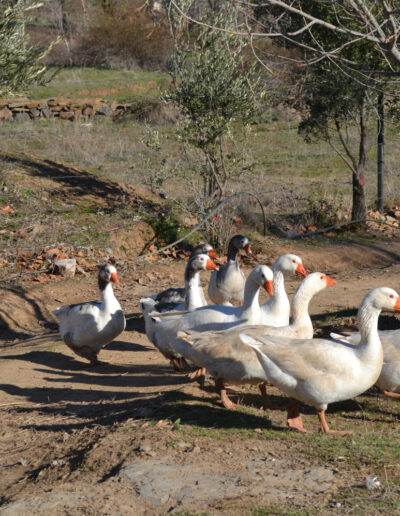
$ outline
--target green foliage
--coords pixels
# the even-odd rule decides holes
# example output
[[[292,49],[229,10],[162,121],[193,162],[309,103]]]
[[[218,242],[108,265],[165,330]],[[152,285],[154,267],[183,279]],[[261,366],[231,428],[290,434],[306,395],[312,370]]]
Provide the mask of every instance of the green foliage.
[[[49,78],[46,65],[40,64],[40,61],[51,49],[54,43],[47,48],[42,48],[38,46],[29,46],[29,39],[26,33],[26,25],[28,21],[27,14],[30,11],[41,6],[41,3],[34,3],[24,0],[18,0],[10,6],[10,0],[0,0],[0,96],[17,94],[23,92],[33,83],[41,83],[46,82]]]
[[[245,42],[233,34],[210,28],[210,26],[216,26],[226,30],[234,29],[234,9],[229,9],[218,14],[210,13],[203,19],[207,26],[197,26],[179,35],[176,39],[176,47],[171,70],[172,86],[164,96],[165,100],[175,103],[180,109],[184,117],[180,130],[181,138],[198,148],[205,149],[218,145],[220,138],[228,133],[234,122],[247,123],[253,120],[257,113],[256,93],[260,93],[260,77],[255,72],[254,66],[250,66],[245,62],[244,53]]]
[[[175,49],[170,72],[172,83],[170,88],[163,95],[164,101],[174,103],[180,110],[182,117],[177,130],[177,137],[184,144],[183,156],[188,160],[190,169],[196,169],[202,185],[194,195],[192,214],[202,217],[214,209],[227,195],[226,189],[229,180],[237,170],[237,163],[233,153],[228,151],[225,139],[229,136],[232,146],[236,146],[230,129],[239,127],[243,129],[258,116],[260,99],[263,95],[260,73],[256,69],[255,65],[250,65],[247,61],[245,51],[245,41],[234,34],[237,13],[235,6],[226,3],[218,10],[204,10],[200,25],[188,25],[185,18],[171,5],[171,14],[170,21],[175,40]],[[206,238],[216,247],[224,246],[230,226],[231,217],[221,214],[218,219],[205,225]],[[181,12],[189,9],[191,2],[180,0],[179,5]],[[197,159],[193,159],[193,150],[198,151]]]
[[[347,124],[353,124],[359,115],[360,111],[363,107],[368,91],[367,87],[354,81],[349,77],[344,77],[339,70],[328,63],[324,62],[310,69],[310,73],[305,81],[305,88],[304,101],[307,108],[307,113],[305,117],[299,125],[299,132],[304,135],[306,141],[310,142],[312,138],[329,140],[329,131],[331,127],[331,122],[334,121],[340,125]]]
[[[304,216],[304,223],[307,225],[315,225],[324,228],[342,222],[347,214],[344,207],[343,196],[340,191],[335,197],[328,196],[323,192],[321,188],[318,188],[312,191],[306,199],[306,206]]]

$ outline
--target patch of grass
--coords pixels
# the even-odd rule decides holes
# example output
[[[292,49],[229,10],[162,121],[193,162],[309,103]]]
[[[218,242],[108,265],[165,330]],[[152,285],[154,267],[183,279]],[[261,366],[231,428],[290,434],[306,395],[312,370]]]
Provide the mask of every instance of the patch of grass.
[[[251,516],[311,516],[320,512],[313,509],[300,509],[289,506],[285,504],[283,505],[273,505],[266,507],[257,507],[252,509]]]
[[[32,87],[28,92],[29,98],[44,99],[53,97],[94,98],[100,98],[122,102],[128,101],[133,98],[139,97],[160,98],[160,88],[165,88],[169,80],[168,74],[156,72],[123,70],[124,69],[106,69],[91,67],[73,67],[60,70],[48,85]]]

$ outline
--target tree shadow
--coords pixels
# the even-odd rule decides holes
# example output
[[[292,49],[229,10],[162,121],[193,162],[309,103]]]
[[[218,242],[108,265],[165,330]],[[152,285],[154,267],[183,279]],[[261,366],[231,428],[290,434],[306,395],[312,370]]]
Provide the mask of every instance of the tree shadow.
[[[10,328],[9,321],[18,329],[19,322],[13,315],[10,306],[4,305],[0,307],[0,339],[7,341],[28,339],[32,337],[32,334],[21,330]],[[3,287],[3,290],[11,293],[17,297],[23,303],[28,303],[33,310],[34,315],[41,325],[44,330],[53,331],[57,329],[57,324],[48,318],[48,311],[35,300],[28,296],[26,291],[20,289]]]
[[[112,212],[121,208],[121,199],[125,199],[127,195],[133,198],[135,203],[150,210],[155,209],[157,205],[151,200],[139,198],[131,192],[127,193],[127,191],[118,183],[105,178],[96,177],[95,175],[77,167],[64,164],[47,159],[42,159],[33,155],[21,155],[6,153],[2,152],[0,156],[1,159],[8,162],[17,164],[29,170],[30,174],[34,176],[49,178],[63,186],[64,194],[67,189],[69,195],[73,197],[82,197],[90,195],[105,199],[107,207],[105,211]]]

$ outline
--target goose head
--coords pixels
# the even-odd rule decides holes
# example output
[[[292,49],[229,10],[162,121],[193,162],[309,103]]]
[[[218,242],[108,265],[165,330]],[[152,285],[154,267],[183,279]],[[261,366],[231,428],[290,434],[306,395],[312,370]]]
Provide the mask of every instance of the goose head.
[[[213,248],[210,244],[206,243],[202,244],[200,244],[194,248],[191,254],[191,258],[197,255],[202,254],[208,255],[211,258],[217,259],[217,256]]]
[[[196,272],[204,270],[217,270],[217,266],[210,258],[207,254],[197,254],[189,259],[187,266],[187,269],[193,272]]]
[[[98,276],[98,282],[100,290],[104,290],[104,289],[110,282],[117,283],[118,285],[119,281],[116,269],[113,265],[109,264],[105,264],[107,265],[103,265],[99,271]]]
[[[273,273],[271,269],[267,266],[263,265],[258,265],[253,269],[246,281],[253,282],[260,287],[264,288],[270,296],[274,296],[273,285]]]
[[[325,288],[335,285],[336,281],[325,274],[320,272],[315,272],[308,275],[301,283],[298,290],[299,291],[308,292],[306,293],[311,297],[319,292]]]
[[[229,243],[228,249],[233,248],[237,253],[240,249],[244,249],[247,254],[251,254],[250,244],[248,238],[242,235],[234,235],[236,236],[232,237]]]
[[[398,293],[392,289],[387,287],[378,287],[369,292],[365,297],[362,304],[371,306],[377,310],[388,310],[393,311],[400,312],[400,298]]]
[[[273,266],[273,270],[279,270],[283,272],[288,274],[292,273],[306,277],[307,273],[303,265],[301,258],[296,255],[292,254],[286,254],[279,257],[276,261]]]

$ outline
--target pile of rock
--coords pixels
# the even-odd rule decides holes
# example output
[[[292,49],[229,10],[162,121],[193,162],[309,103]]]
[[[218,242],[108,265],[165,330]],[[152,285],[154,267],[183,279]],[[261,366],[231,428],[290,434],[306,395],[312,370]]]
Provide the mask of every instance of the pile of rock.
[[[132,111],[132,105],[127,103],[121,103],[99,99],[72,99],[62,97],[45,100],[40,100],[36,101],[27,99],[0,99],[0,121],[19,121],[43,119],[57,117],[61,119],[73,121],[85,120],[97,117],[109,117],[116,118]]]

